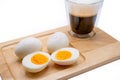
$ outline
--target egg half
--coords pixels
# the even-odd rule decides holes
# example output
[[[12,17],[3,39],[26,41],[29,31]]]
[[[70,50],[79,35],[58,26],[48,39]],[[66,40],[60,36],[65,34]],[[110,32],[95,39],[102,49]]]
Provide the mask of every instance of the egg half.
[[[49,53],[51,53],[58,49],[66,47],[70,46],[69,45],[69,40],[66,34],[62,32],[56,32],[50,36],[47,42],[47,46]]]
[[[59,65],[70,65],[76,62],[80,55],[79,50],[78,50],[74,48],[69,47],[67,48],[63,48],[59,49],[52,53],[51,57],[52,61]]]
[[[28,55],[23,58],[22,63],[22,64],[26,70],[26,71],[34,73],[38,72],[46,68],[48,65],[51,59],[50,55],[49,54],[45,52],[41,52],[39,51],[40,52],[35,52]]]
[[[40,40],[36,38],[32,37],[27,37],[29,38],[25,38],[18,43],[15,48],[15,52],[16,56],[17,56],[21,59],[30,53],[37,51],[40,51],[42,48],[42,44]]]

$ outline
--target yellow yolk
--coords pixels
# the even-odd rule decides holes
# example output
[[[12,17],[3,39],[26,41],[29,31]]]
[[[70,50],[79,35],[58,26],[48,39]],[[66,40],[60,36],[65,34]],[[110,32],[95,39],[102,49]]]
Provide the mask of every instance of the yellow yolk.
[[[71,52],[64,50],[65,51],[60,51],[56,54],[56,58],[59,60],[65,60],[71,58],[72,55]]]
[[[47,62],[48,62],[48,59],[45,55],[41,54],[36,54],[31,58],[31,62],[35,64],[43,64]]]

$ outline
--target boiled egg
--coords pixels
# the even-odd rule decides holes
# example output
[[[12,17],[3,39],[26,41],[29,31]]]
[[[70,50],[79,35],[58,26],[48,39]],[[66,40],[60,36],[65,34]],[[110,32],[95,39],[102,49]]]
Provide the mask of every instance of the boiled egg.
[[[58,49],[66,47],[70,46],[69,45],[69,40],[66,34],[62,32],[57,32],[53,34],[49,37],[49,38],[47,42],[47,46],[49,53],[51,53]]]
[[[25,38],[18,43],[15,48],[15,54],[21,59],[30,53],[37,51],[40,51],[42,48],[42,44],[40,40],[36,38],[32,37],[27,37],[29,38]]]
[[[41,71],[47,67],[51,59],[50,55],[49,54],[45,52],[39,52],[41,51],[37,52],[34,52],[28,55],[23,58],[22,63],[23,67],[27,70],[26,71],[34,73]]]
[[[78,50],[74,48],[68,47],[66,48],[62,48],[57,50],[51,54],[51,57],[52,61],[59,65],[70,65],[76,62],[80,55],[79,50]]]

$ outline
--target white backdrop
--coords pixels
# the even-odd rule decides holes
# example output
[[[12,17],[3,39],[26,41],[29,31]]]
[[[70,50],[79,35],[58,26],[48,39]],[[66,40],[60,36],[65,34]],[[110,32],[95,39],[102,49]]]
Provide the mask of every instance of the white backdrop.
[[[22,37],[29,35],[34,34],[48,30],[63,26],[68,24],[67,21],[65,9],[64,0],[0,0],[0,43]],[[119,29],[120,25],[120,19],[119,21],[120,16],[120,12],[119,7],[120,7],[119,0],[105,0],[104,3],[102,10],[100,19],[98,25],[99,29],[100,28],[118,40],[120,40],[120,35],[119,37],[120,31]],[[120,80],[120,75],[119,77],[120,71],[120,60],[118,60],[116,61],[98,68],[93,70],[77,76],[70,79],[68,80]]]

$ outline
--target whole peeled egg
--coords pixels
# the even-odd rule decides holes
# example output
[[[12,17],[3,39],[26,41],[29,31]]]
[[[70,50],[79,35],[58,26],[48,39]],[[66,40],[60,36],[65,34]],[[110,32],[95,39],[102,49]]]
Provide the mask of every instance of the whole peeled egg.
[[[34,37],[30,37],[26,38],[22,40],[17,44],[15,48],[15,52],[16,56],[17,56],[21,59],[30,53],[37,51],[40,51],[42,48],[42,44],[40,40]]]
[[[57,50],[51,54],[51,57],[52,61],[59,65],[71,65],[75,63],[79,57],[80,55],[79,50],[75,49],[77,48],[68,47],[66,48],[62,48]]]
[[[70,46],[69,45],[69,40],[66,34],[62,32],[57,32],[53,34],[49,37],[49,38],[47,42],[47,46],[49,53],[51,53],[58,49],[66,47]]]
[[[22,63],[23,67],[27,70],[26,71],[34,73],[41,71],[47,67],[51,59],[50,55],[48,53],[40,51],[36,52],[34,52],[28,55],[23,58]]]

